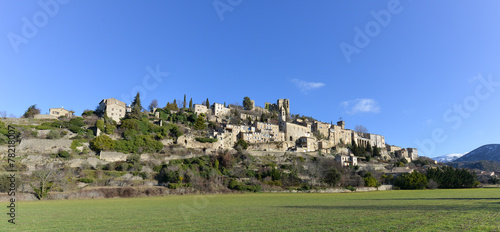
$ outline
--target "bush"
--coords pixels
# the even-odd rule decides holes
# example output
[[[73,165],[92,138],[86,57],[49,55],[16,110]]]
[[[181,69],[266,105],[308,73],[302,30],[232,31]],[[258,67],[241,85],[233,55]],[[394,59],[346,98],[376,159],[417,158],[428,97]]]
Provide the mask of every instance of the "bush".
[[[407,173],[403,174],[397,178],[396,178],[395,182],[395,186],[396,186],[402,189],[424,189],[427,185],[427,176],[416,171],[415,171],[410,174]]]
[[[115,143],[111,138],[106,135],[103,135],[99,136],[90,141],[90,148],[95,151],[98,152],[99,152],[103,150],[110,150],[114,148],[115,147]]]
[[[349,190],[352,192],[356,191],[356,188],[352,187],[353,186],[349,186],[345,188]]]
[[[61,138],[61,133],[55,130],[50,130],[46,137],[48,139],[57,139]]]
[[[372,173],[367,173],[363,179],[365,183],[365,186],[370,187],[377,187],[381,185],[377,179],[370,174]]]
[[[94,180],[90,178],[79,178],[78,181],[89,184],[94,182]]]
[[[248,144],[245,140],[241,139],[240,139],[236,142],[235,147],[236,148],[238,148],[238,146],[245,150],[248,148]]]
[[[198,137],[194,139],[197,141],[203,143],[213,143],[218,141],[218,139],[216,138],[202,138]]]
[[[70,153],[66,151],[62,150],[63,151],[59,151],[58,156],[62,158],[68,158],[70,157]]]

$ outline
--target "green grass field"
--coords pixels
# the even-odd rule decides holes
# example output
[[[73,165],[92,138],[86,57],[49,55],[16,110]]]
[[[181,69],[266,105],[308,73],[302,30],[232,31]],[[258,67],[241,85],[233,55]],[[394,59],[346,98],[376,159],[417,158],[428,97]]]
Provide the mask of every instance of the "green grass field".
[[[7,224],[8,216],[3,213],[4,221],[0,231],[184,231],[188,230],[203,231],[280,231],[284,230],[301,231],[323,231],[327,230],[350,231],[419,231],[436,230],[459,231],[463,230],[482,231],[500,231],[500,188],[484,189],[436,190],[410,191],[381,191],[377,192],[321,194],[311,193],[267,193],[216,195],[193,195],[144,198],[82,200],[73,200],[22,202],[17,207],[16,225]]]

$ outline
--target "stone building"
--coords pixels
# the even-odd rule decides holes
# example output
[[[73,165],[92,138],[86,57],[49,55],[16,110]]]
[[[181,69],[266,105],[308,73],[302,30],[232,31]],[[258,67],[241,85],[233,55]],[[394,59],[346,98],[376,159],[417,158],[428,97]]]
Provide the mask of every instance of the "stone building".
[[[335,146],[341,143],[346,144],[350,144],[352,143],[353,131],[351,130],[345,130],[344,128],[345,123],[343,121],[339,121],[336,125],[332,125],[329,131],[329,138],[328,136],[329,141],[332,141],[334,147]]]
[[[303,137],[310,137],[311,135],[311,130],[310,126],[305,126],[287,122],[280,122],[280,130],[284,132],[285,132],[285,140],[295,142],[298,138]]]
[[[54,116],[57,118],[63,116],[67,117],[68,118],[72,118],[73,116],[73,112],[63,108],[63,107],[59,108],[50,108],[49,111],[49,115]]]
[[[226,116],[230,114],[230,109],[224,106],[224,104],[216,103],[214,103],[214,107],[213,112],[215,116]]]
[[[418,159],[418,152],[416,148],[407,148],[408,153],[408,157],[413,161]]]
[[[357,166],[358,164],[357,159],[358,158],[353,155],[337,155],[335,158],[336,161],[340,163],[343,167],[352,166]]]
[[[329,134],[329,130],[331,126],[332,125],[328,123],[324,123],[319,121],[314,121],[311,126],[311,129],[313,133],[317,133],[324,137],[324,138],[328,138]]]
[[[104,114],[118,123],[120,123],[120,119],[124,117],[127,111],[127,108],[125,103],[114,98],[111,98],[107,99],[103,99],[99,104],[98,111],[102,114]]]
[[[198,104],[194,104],[194,112],[198,115],[203,114],[207,114],[208,112],[208,108],[204,105]]]
[[[315,138],[313,137],[300,137],[297,142],[296,147],[297,151],[302,152],[309,152],[318,150],[317,144],[318,144]]]
[[[279,132],[279,126],[275,124],[266,123],[262,122],[257,122],[257,120],[254,124],[255,128],[260,132],[263,132],[267,131],[267,133],[276,134]]]
[[[395,153],[397,151],[402,150],[400,149],[402,148],[397,146],[391,145],[386,144],[386,148],[389,153]]]

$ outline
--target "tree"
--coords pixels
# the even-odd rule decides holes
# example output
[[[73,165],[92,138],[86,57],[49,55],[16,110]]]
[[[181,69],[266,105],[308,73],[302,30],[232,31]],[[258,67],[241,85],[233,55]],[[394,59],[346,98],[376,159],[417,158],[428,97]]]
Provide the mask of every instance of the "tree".
[[[199,130],[204,130],[206,126],[205,125],[205,121],[203,116],[201,115],[197,117],[196,122],[194,126],[194,129]]]
[[[36,108],[36,104],[32,105],[25,111],[25,112],[23,116],[25,118],[33,118],[35,115],[40,114],[40,109]]]
[[[245,150],[248,148],[248,144],[245,140],[241,139],[240,139],[236,142],[235,147],[236,148],[238,148],[238,146]]]
[[[111,138],[106,135],[101,135],[97,137],[96,137],[92,140],[91,140],[89,144],[91,149],[97,152],[99,152],[103,150],[110,150],[114,148],[115,147],[115,143]]]
[[[210,105],[209,100],[207,97],[205,104],[206,102],[206,107],[209,108],[210,108]]]
[[[399,187],[402,189],[424,189],[427,185],[427,176],[416,171],[415,171],[410,174],[406,173],[405,173],[398,177],[395,181],[395,186]]]
[[[363,179],[365,183],[365,186],[370,187],[379,187],[380,185],[379,181],[374,177],[373,177],[371,173],[366,173],[364,178]]]
[[[167,104],[165,108],[168,110],[172,111],[172,110],[176,111],[180,109],[178,107],[175,99],[173,103],[171,103],[167,102]]]
[[[373,148],[373,156],[375,157],[379,157],[381,156],[381,152],[380,148],[374,145]]]
[[[100,119],[96,121],[96,127],[102,132],[104,132],[105,128],[104,126],[105,124],[103,119]]]
[[[341,177],[341,175],[339,171],[334,167],[330,167],[324,171],[324,182],[330,185],[330,186],[334,186],[340,181]]]
[[[142,104],[141,106],[140,94],[138,91],[132,103],[131,118],[139,119],[141,118]]]
[[[247,96],[245,98],[244,96],[243,105],[244,109],[247,110],[252,110],[253,108],[252,100]]]
[[[153,99],[150,105],[149,104],[149,109],[152,113],[155,107],[156,108],[158,107],[158,103],[157,99]]]
[[[57,171],[54,169],[42,169],[40,170],[34,171],[31,175],[29,181],[30,186],[32,187],[38,199],[42,200],[44,198],[48,195],[48,191],[52,188],[53,184],[53,179],[54,173]]]
[[[356,125],[355,127],[355,131],[361,133],[368,133],[368,132],[367,128],[362,125]]]
[[[192,110],[193,108],[193,104],[192,97],[189,102],[189,109]]]
[[[183,109],[186,109],[187,103],[186,98],[186,94],[184,94],[183,107]]]

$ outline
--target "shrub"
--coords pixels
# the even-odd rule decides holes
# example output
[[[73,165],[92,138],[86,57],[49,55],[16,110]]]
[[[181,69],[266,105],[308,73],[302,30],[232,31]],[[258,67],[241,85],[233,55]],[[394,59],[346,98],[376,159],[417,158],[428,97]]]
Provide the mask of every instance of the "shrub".
[[[241,139],[240,139],[236,142],[235,147],[236,148],[240,147],[245,150],[248,148],[248,144],[245,140]]]
[[[94,113],[94,111],[88,109],[86,110],[82,113],[82,116],[85,116],[83,115],[88,116],[92,116]]]
[[[70,153],[66,151],[62,150],[60,152],[59,150],[58,156],[62,158],[66,158],[70,157]]]
[[[90,178],[79,178],[78,181],[89,184],[94,182],[94,180]]]
[[[427,185],[427,176],[416,171],[415,171],[410,174],[407,173],[403,174],[397,178],[396,178],[395,182],[395,186],[399,187],[402,189],[424,189]]]
[[[97,137],[90,141],[90,148],[95,151],[98,152],[102,151],[103,150],[110,150],[114,148],[115,147],[115,143],[111,138],[106,135],[102,135]]]
[[[213,143],[218,141],[218,139],[216,138],[202,138],[198,137],[194,139],[197,141],[203,143]]]
[[[349,186],[345,188],[349,190],[352,192],[356,191],[356,188],[352,187],[353,186]]]
[[[61,133],[55,130],[50,130],[46,137],[48,139],[57,139],[61,138]]]

